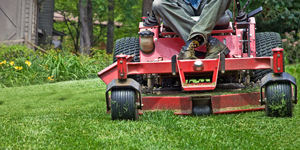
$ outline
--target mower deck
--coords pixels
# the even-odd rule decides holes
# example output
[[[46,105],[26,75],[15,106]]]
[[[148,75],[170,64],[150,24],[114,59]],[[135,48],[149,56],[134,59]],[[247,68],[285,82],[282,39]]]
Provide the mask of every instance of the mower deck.
[[[192,109],[194,105],[207,105],[211,106],[213,114],[230,113],[235,113],[253,111],[258,111],[263,110],[266,108],[259,103],[260,97],[260,93],[257,88],[253,88],[249,90],[253,91],[248,93],[242,93],[250,89],[244,90],[239,89],[232,91],[234,90],[225,90],[219,91],[217,90],[213,92],[195,93],[161,92],[155,95],[144,95],[142,100],[144,105],[143,110],[140,111],[141,114],[145,111],[164,110],[175,110],[176,115],[192,115]]]

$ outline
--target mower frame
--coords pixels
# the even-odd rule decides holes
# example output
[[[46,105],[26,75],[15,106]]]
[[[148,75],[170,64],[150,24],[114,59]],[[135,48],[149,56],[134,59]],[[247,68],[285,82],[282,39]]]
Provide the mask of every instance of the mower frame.
[[[256,57],[255,17],[251,17],[247,22],[240,22],[230,23],[229,29],[217,30],[213,30],[212,35],[224,43],[228,47],[230,51],[226,56],[221,54],[218,59],[204,59],[203,55],[194,60],[178,60],[177,55],[180,49],[184,45],[184,41],[177,36],[174,32],[164,32],[164,25],[151,26],[145,27],[142,22],[139,25],[140,32],[147,30],[153,33],[154,50],[150,53],[139,52],[140,62],[131,62],[135,56],[131,55],[116,55],[117,61],[98,73],[98,76],[108,85],[106,91],[106,98],[107,112],[110,112],[111,101],[109,95],[110,90],[117,87],[133,88],[138,92],[137,109],[143,110],[162,110],[169,109],[176,110],[175,114],[188,115],[194,114],[196,106],[210,106],[208,113],[212,113],[216,114],[223,113],[231,113],[264,110],[264,106],[260,106],[265,103],[264,97],[264,88],[268,83],[281,82],[290,82],[293,86],[293,102],[297,104],[297,87],[295,78],[284,71],[283,48],[277,48],[273,49],[273,56],[267,57]],[[240,93],[225,95],[205,95],[205,91],[212,91],[216,89],[218,78],[220,76],[226,76],[226,72],[230,72],[234,71],[239,73],[246,72],[246,84],[250,86],[250,71],[260,69],[273,69],[273,73],[268,74],[262,80],[260,91]],[[143,85],[127,76],[140,75],[148,76],[157,75],[158,79],[162,77],[174,77],[180,79],[181,92],[176,93],[188,93],[183,96],[162,95],[162,96],[155,95],[143,96],[142,92],[153,94],[153,81],[148,82],[148,85]],[[210,80],[197,83],[189,83],[187,80],[195,76],[201,76]],[[195,50],[202,52],[206,52],[206,46],[201,46]],[[195,68],[196,63],[201,64],[201,68]],[[198,92],[191,95],[188,92]],[[229,108],[235,108],[230,111]]]

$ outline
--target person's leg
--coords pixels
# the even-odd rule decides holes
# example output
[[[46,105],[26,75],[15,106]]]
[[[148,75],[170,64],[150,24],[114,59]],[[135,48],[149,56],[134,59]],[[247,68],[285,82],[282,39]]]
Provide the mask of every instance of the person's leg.
[[[210,35],[216,23],[223,14],[229,7],[231,3],[231,0],[222,0],[223,4],[219,1],[213,0],[202,0],[200,7],[195,13],[198,16],[200,16],[198,23],[202,24],[201,25],[195,26],[191,32],[191,36],[195,35],[202,34],[205,39],[207,39],[206,42],[206,47],[207,49],[205,59],[214,59],[219,57],[218,54],[222,51],[224,51],[229,50],[224,43],[215,38]],[[216,17],[218,18],[216,19],[212,19]],[[212,22],[207,20],[213,20]],[[213,8],[211,8],[212,6],[213,4]],[[226,7],[223,6],[227,5],[226,6]],[[217,7],[222,7],[220,8]]]
[[[154,14],[162,18],[167,25],[180,37],[186,42],[189,36],[190,32],[192,28],[196,23],[190,16],[194,16],[194,11],[192,7],[184,2],[183,0],[154,0],[153,5],[153,10]]]
[[[201,4],[198,10],[194,10],[191,6],[187,4],[182,0],[155,0],[153,3],[153,10],[156,15],[164,19],[164,20],[176,34],[177,34],[185,41],[186,45],[182,47],[178,57],[180,59],[196,59],[195,54],[194,48],[199,46],[203,44],[203,43],[207,43],[208,37],[211,33],[211,32],[215,25],[218,20],[224,12],[230,5],[231,0],[202,0]],[[218,47],[227,47],[220,42],[214,42],[213,46],[208,47],[208,50],[215,51],[219,52],[223,50]],[[198,22],[194,21],[190,16],[200,15],[200,18]],[[225,7],[225,1],[227,5]],[[212,56],[215,57],[215,55]]]
[[[202,35],[206,43],[208,38],[210,35],[217,22],[225,11],[226,10],[229,8],[232,1],[233,0],[203,0],[203,1],[199,9],[195,13],[200,15],[200,17],[198,21],[192,28],[188,39],[190,40],[199,35]]]
[[[194,48],[200,46],[203,42],[203,39],[201,44],[200,43],[201,40],[199,39],[188,40],[189,35],[192,27],[196,24],[196,21],[191,18],[191,16],[195,16],[195,11],[192,7],[191,5],[185,3],[184,0],[155,0],[153,3],[153,12],[158,16],[162,18],[163,18],[164,22],[165,23],[178,35],[185,41],[185,45],[181,48],[180,54],[179,52],[178,57],[180,59],[196,59],[195,54]]]

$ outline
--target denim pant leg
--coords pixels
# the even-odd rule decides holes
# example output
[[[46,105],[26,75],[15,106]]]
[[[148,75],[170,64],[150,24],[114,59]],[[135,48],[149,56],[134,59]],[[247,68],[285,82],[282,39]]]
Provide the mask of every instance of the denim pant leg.
[[[163,18],[164,22],[180,37],[186,42],[190,34],[190,32],[193,27],[197,22],[192,19],[191,16],[194,16],[194,11],[192,7],[188,4],[187,4],[182,0],[154,0],[153,5],[153,12],[158,16],[162,18]]]
[[[189,38],[187,39],[191,39],[198,35],[202,35],[205,40],[205,44],[207,42],[206,40],[210,35],[217,22],[221,17],[225,11],[229,8],[232,1],[233,0],[207,0],[206,3],[202,4],[201,3],[200,9],[201,10],[197,10],[200,15],[198,22],[194,25],[190,32]]]

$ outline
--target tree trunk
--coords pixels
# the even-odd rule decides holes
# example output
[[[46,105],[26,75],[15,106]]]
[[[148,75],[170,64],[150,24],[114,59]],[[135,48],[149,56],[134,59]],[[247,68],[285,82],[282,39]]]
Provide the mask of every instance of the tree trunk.
[[[112,54],[113,50],[114,36],[114,12],[115,4],[115,0],[108,0],[108,16],[107,33],[107,42],[106,51],[108,54]]]
[[[88,25],[90,40],[90,45],[92,48],[93,44],[93,17],[92,4],[92,0],[88,0],[87,7],[87,11]]]
[[[79,53],[81,54],[85,54],[89,55],[90,54],[91,40],[90,36],[89,23],[92,20],[89,20],[88,13],[88,4],[90,0],[79,0],[79,9],[81,25],[80,38],[80,46]]]
[[[149,12],[151,15],[152,11],[152,6],[153,0],[143,0],[142,11],[142,16],[147,16],[147,12]]]

